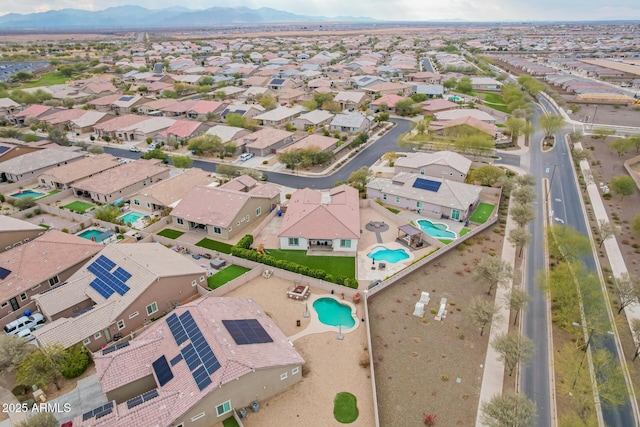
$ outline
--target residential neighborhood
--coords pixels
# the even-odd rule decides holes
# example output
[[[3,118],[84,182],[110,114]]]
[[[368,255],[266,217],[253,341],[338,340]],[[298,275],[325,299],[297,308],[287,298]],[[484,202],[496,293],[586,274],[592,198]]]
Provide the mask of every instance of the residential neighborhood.
[[[7,408],[49,408],[44,412],[4,410],[0,426],[123,426],[196,427],[326,425],[382,426],[457,425],[491,426],[640,425],[640,409],[634,385],[640,383],[640,290],[637,240],[640,236],[640,39],[635,22],[523,23],[398,22],[341,19],[318,22],[298,14],[285,18],[262,17],[260,23],[208,24],[210,8],[185,17],[190,5],[168,9],[130,9],[131,19],[146,16],[148,23],[94,31],[37,31],[22,27],[12,12],[0,17],[0,28],[9,25],[0,42],[0,312],[0,395]],[[211,7],[221,16],[258,15],[265,9]],[[150,25],[165,14],[176,26]],[[84,12],[89,23],[94,13],[115,14],[111,9]]]

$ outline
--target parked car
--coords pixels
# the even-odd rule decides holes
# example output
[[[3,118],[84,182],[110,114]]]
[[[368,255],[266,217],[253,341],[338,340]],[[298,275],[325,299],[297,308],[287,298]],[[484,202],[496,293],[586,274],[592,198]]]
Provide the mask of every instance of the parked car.
[[[132,152],[138,152],[142,151],[138,148],[139,147],[133,146],[129,148],[129,151]]]
[[[250,159],[255,156],[254,155],[253,153],[243,153],[239,158],[241,161],[245,161]]]
[[[4,333],[10,335],[14,335],[18,334],[21,330],[29,329],[45,323],[45,319],[41,313],[33,313],[32,315],[26,316],[22,316],[6,325],[5,325],[4,329]]]
[[[155,142],[152,142],[150,145],[149,143],[148,150],[153,150],[157,148],[157,147]]]

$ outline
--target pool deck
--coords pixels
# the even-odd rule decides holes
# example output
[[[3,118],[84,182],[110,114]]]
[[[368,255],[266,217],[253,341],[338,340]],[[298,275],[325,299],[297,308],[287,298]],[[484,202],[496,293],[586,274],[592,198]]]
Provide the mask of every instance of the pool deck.
[[[326,325],[319,320],[318,314],[313,307],[313,303],[318,299],[325,298],[331,298],[351,308],[351,313],[355,321],[355,325],[350,328],[342,327],[342,334],[346,334],[356,330],[362,322],[357,313],[357,307],[349,301],[341,299],[331,294],[323,294],[317,295],[312,293],[307,301],[293,301],[299,303],[303,308],[305,303],[307,304],[310,322],[307,327],[303,330],[293,335],[288,337],[289,341],[293,342],[298,339],[311,334],[315,334],[327,332],[334,332],[338,334],[340,328],[336,326]]]

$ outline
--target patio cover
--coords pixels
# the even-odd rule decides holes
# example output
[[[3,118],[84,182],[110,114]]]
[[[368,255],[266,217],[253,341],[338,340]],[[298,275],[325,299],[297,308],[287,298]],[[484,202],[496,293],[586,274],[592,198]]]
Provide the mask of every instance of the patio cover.
[[[423,232],[421,230],[409,224],[404,224],[406,225],[399,226],[398,229],[403,232],[407,235],[412,236],[419,235]]]

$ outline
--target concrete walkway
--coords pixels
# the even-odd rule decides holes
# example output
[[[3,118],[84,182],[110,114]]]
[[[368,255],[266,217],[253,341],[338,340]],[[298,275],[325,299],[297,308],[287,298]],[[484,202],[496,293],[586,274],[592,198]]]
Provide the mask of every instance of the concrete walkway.
[[[26,416],[24,412],[8,412],[9,419],[0,422],[0,427],[9,427],[17,425],[18,423],[26,420]],[[0,402],[3,404],[13,404],[18,405],[20,404],[16,397],[12,394],[10,390],[0,387]]]
[[[497,310],[492,322],[489,337],[489,343],[486,355],[476,422],[476,427],[481,427],[485,425],[481,420],[482,416],[482,405],[489,402],[494,395],[501,395],[503,391],[503,379],[505,370],[505,366],[503,361],[498,360],[500,356],[490,344],[498,336],[507,333],[509,328],[509,320],[510,312],[505,303],[505,297],[507,293],[513,286],[513,280],[511,279],[500,286],[497,287],[495,293],[495,305]],[[516,252],[516,248],[507,242],[506,237],[503,245],[501,258],[513,267],[515,264]],[[508,236],[510,231],[518,226],[516,224],[509,215],[505,228],[505,236]]]

